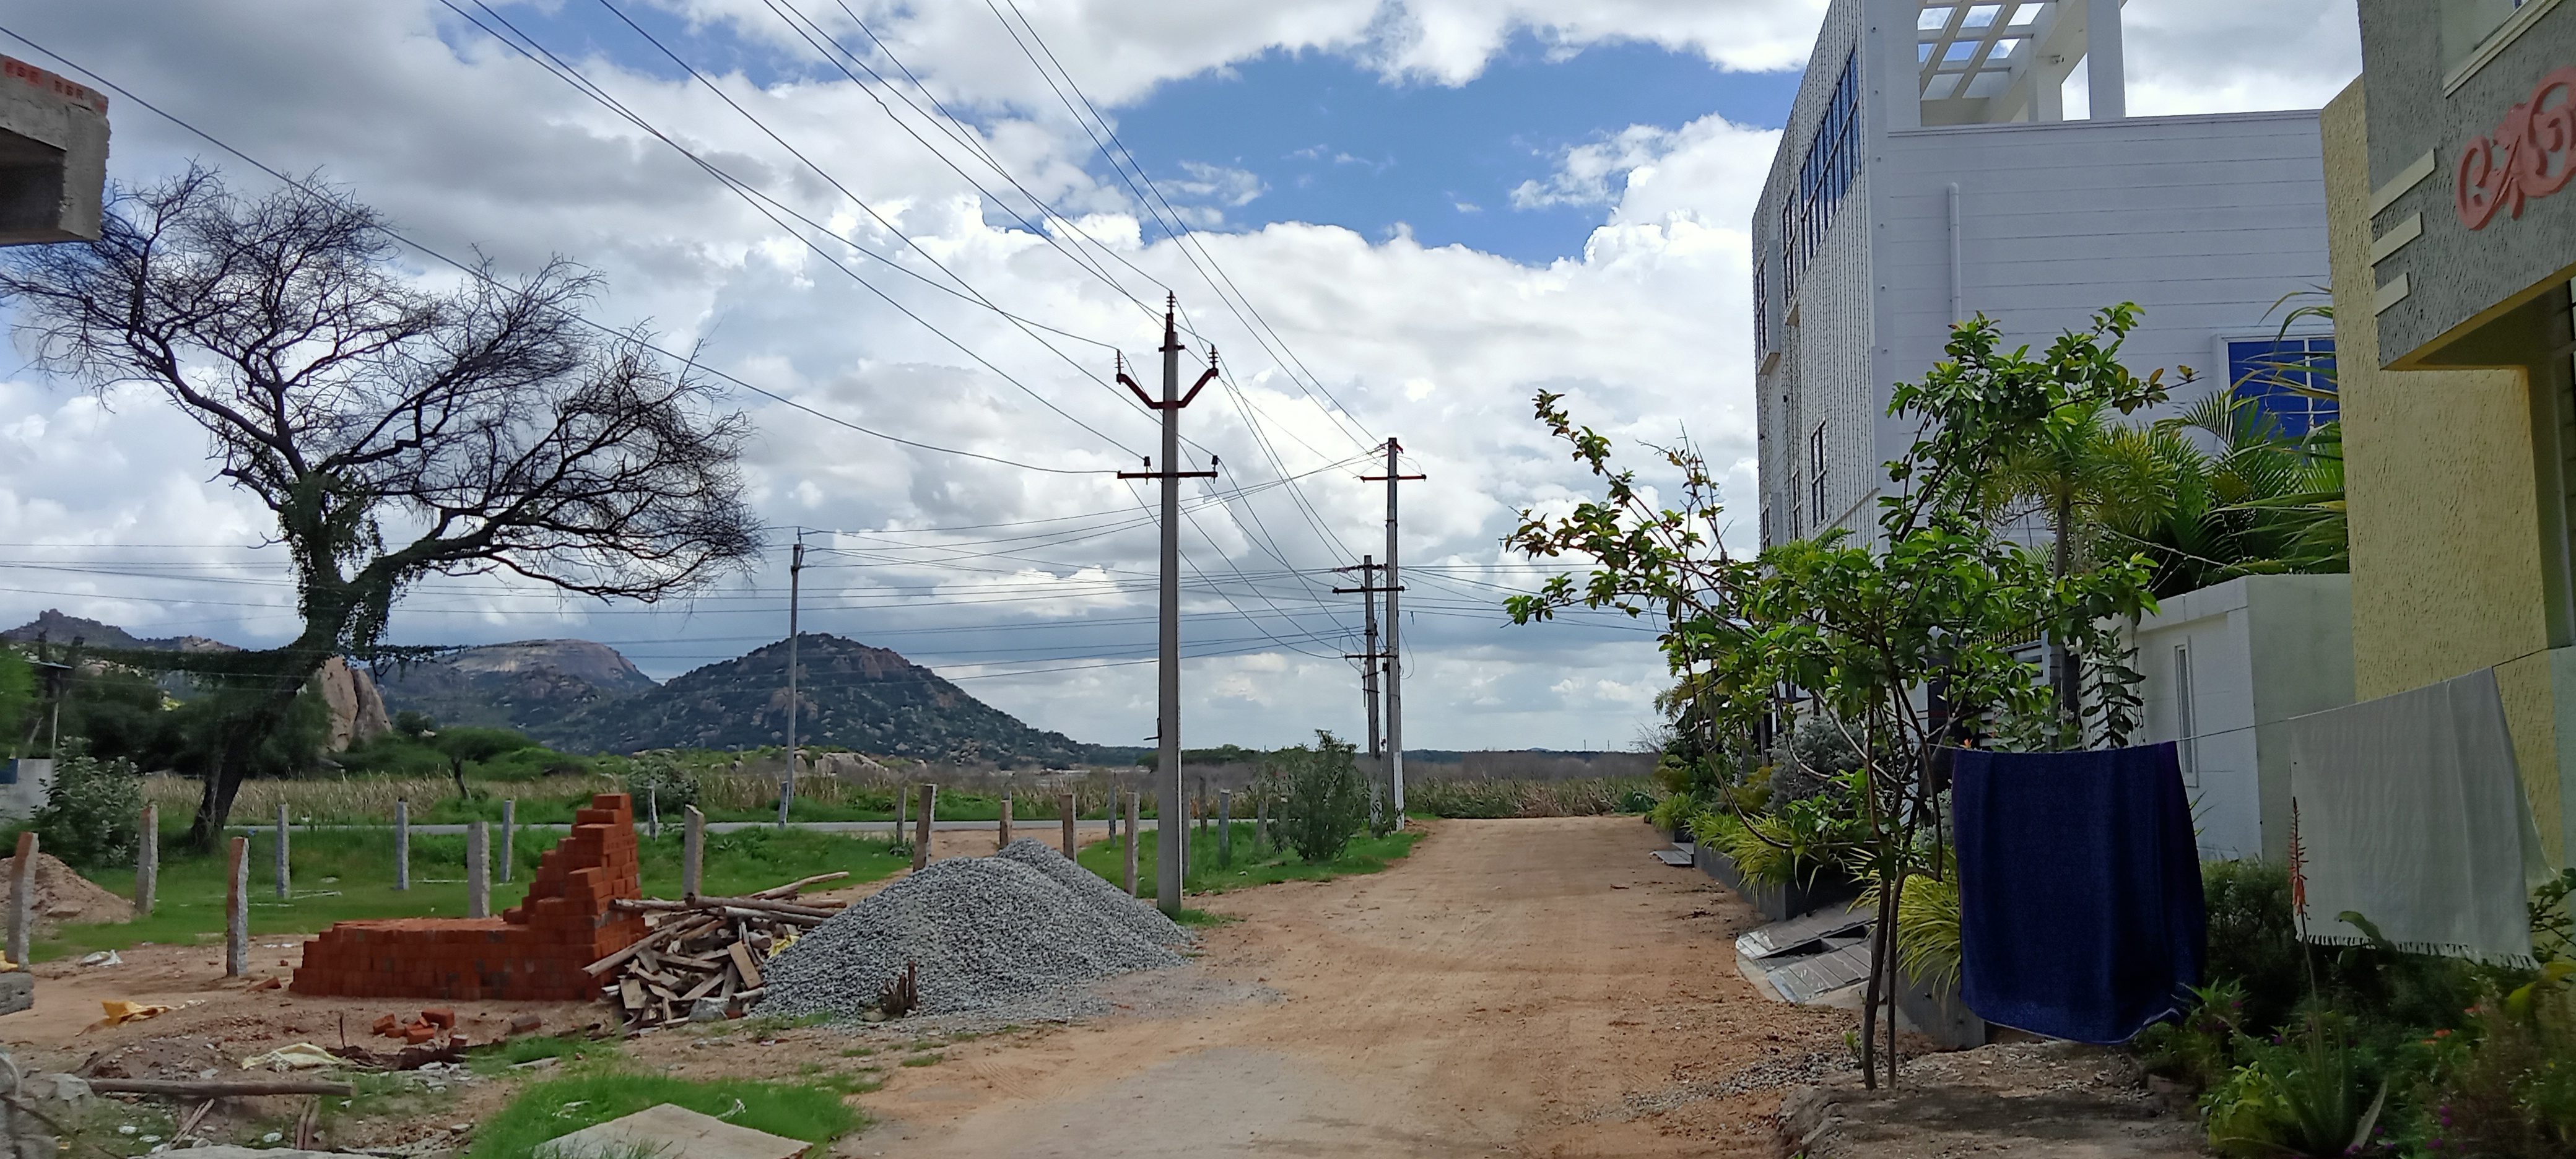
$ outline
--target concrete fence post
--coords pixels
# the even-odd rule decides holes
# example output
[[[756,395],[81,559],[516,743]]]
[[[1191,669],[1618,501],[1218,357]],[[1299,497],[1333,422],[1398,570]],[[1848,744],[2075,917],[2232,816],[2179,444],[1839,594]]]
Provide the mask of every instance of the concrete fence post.
[[[891,841],[895,843],[903,843],[907,822],[907,811],[909,791],[899,784],[894,787],[893,797],[894,819]]]
[[[1128,792],[1125,802],[1126,837],[1124,847],[1125,888],[1131,897],[1139,896],[1138,879],[1138,828],[1140,812],[1140,792]]]
[[[1231,791],[1220,789],[1217,795],[1217,848],[1220,868],[1230,868],[1232,859],[1231,844]]]
[[[489,918],[490,912],[489,832],[487,822],[478,819],[469,824],[467,835],[466,877],[468,887],[467,918]]]
[[[11,890],[5,953],[18,970],[28,969],[34,896],[34,860],[39,848],[39,837],[32,829],[20,832],[16,845],[11,877]]]
[[[158,832],[159,826],[157,803],[146,803],[142,809],[138,850],[135,908],[138,917],[151,917],[155,904],[159,855]]]
[[[997,850],[1010,844],[1013,839],[1013,800],[1011,792],[1006,788],[1001,799],[998,817]]]
[[[290,824],[287,805],[281,800],[276,809],[276,841],[273,855],[276,897],[282,900],[291,899],[290,838]]]
[[[933,832],[936,788],[934,784],[925,783],[919,786],[919,811],[916,819],[915,842],[912,868],[916,871],[925,868],[929,861]]]
[[[1067,791],[1059,796],[1059,809],[1061,820],[1063,853],[1069,860],[1077,857],[1078,847],[1076,830],[1078,809],[1078,795]]]
[[[496,880],[504,884],[511,883],[513,874],[515,821],[515,799],[503,799],[501,810],[501,822],[500,845]]]
[[[658,839],[659,833],[658,798],[658,784],[648,783],[647,789],[648,807],[647,834],[648,839]]]
[[[398,799],[395,805],[394,826],[394,890],[407,891],[410,886],[410,872],[409,857],[410,847],[409,820],[407,800]]]
[[[248,969],[248,910],[249,838],[236,836],[230,840],[226,928],[227,941],[226,974],[231,977],[245,976]]]
[[[693,901],[701,893],[705,817],[699,809],[693,805],[684,809],[684,839],[682,877],[682,890],[684,898]]]

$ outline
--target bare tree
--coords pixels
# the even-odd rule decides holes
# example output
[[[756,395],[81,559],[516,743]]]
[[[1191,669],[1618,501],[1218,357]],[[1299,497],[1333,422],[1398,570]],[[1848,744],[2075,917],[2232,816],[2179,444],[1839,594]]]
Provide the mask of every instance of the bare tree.
[[[221,475],[269,507],[295,566],[303,629],[284,647],[227,656],[188,656],[183,665],[252,694],[221,730],[190,839],[211,849],[253,755],[282,724],[297,695],[330,654],[378,655],[392,605],[406,586],[430,574],[510,573],[588,596],[648,600],[698,587],[758,551],[759,530],[743,499],[737,461],[749,424],[700,379],[671,370],[638,334],[603,337],[575,314],[599,287],[596,275],[558,259],[524,279],[475,278],[453,292],[426,291],[396,266],[391,241],[373,210],[294,188],[247,200],[229,193],[216,173],[198,168],[156,186],[117,194],[98,243],[19,249],[0,263],[0,294],[18,307],[17,338],[43,368],[102,390],[117,383],[149,382],[207,431]]]

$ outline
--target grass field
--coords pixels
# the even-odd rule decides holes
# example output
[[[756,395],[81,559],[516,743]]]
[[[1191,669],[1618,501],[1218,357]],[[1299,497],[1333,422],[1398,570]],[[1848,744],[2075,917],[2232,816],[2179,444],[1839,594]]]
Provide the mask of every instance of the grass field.
[[[606,1069],[530,1084],[499,1113],[477,1125],[467,1155],[472,1159],[525,1159],[544,1141],[668,1102],[741,1126],[820,1145],[859,1128],[867,1121],[843,1099],[857,1085],[839,1074],[790,1083],[734,1079],[701,1082]]]
[[[1406,856],[1422,835],[1417,832],[1398,832],[1382,838],[1356,837],[1337,860],[1322,864],[1307,863],[1292,851],[1256,844],[1254,823],[1237,821],[1232,827],[1234,857],[1230,866],[1219,865],[1217,836],[1214,825],[1191,841],[1191,863],[1184,878],[1187,892],[1218,892],[1291,880],[1325,880],[1344,875],[1383,871],[1389,862]],[[1124,836],[1118,842],[1100,841],[1082,848],[1078,863],[1111,882],[1124,886]],[[1142,897],[1156,897],[1158,833],[1146,828],[1137,850],[1139,891]]]
[[[279,899],[274,887],[272,831],[262,830],[251,841],[250,923],[253,934],[313,932],[341,919],[465,915],[464,836],[414,834],[411,840],[411,890],[393,890],[392,834],[382,830],[320,830],[290,835],[292,897]],[[887,853],[887,842],[812,831],[759,829],[706,835],[703,890],[710,893],[748,892],[819,873],[846,870],[855,882],[880,879],[910,864]],[[33,948],[38,960],[144,942],[183,944],[219,938],[224,926],[224,859],[178,855],[165,843],[155,914],[133,922],[68,925]],[[678,896],[682,839],[674,827],[656,841],[639,836],[645,893],[667,897]],[[538,859],[560,836],[552,831],[524,831],[516,835],[512,881],[491,887],[494,911],[516,904],[533,878]],[[132,897],[134,882],[130,869],[91,872],[92,879],[122,896]]]

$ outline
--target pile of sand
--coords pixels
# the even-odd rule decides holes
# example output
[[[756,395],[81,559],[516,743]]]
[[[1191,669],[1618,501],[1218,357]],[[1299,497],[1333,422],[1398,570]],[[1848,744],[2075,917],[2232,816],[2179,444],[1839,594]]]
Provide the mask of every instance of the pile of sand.
[[[37,936],[46,936],[63,923],[130,922],[135,914],[131,902],[86,879],[57,858],[40,851],[35,854],[32,909]],[[0,857],[0,894],[5,894],[15,881],[16,857]]]

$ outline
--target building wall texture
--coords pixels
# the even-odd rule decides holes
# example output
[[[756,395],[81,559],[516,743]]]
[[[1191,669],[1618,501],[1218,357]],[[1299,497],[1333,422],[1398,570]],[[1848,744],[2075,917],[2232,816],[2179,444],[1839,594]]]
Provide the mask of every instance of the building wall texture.
[[[2496,666],[2525,784],[2553,863],[2565,864],[2573,815],[2561,805],[2567,779],[2558,740],[2559,700],[2572,694],[2557,674],[2567,661],[2551,656],[2533,457],[2532,408],[2522,372],[2509,370],[2383,371],[2369,250],[2373,235],[2366,93],[2358,81],[2328,105],[2322,118],[2350,529],[2356,696],[2364,701]]]

